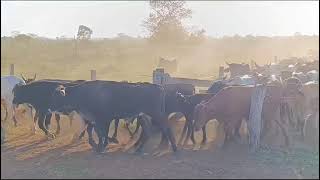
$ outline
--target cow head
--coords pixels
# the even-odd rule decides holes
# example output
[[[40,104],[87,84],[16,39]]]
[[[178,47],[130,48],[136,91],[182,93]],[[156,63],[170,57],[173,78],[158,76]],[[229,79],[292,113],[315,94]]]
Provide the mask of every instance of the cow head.
[[[194,109],[194,129],[195,131],[199,131],[207,122],[209,120],[207,115],[208,115],[208,110],[206,105],[203,104],[205,103],[199,103]]]
[[[187,100],[186,96],[185,96],[181,93],[178,91],[176,93],[176,97],[178,102],[183,102],[183,103],[187,102]]]
[[[51,103],[50,107],[49,112],[59,111],[60,109],[64,108],[63,105],[63,103],[65,99],[67,94],[66,93],[66,89],[63,85],[59,85],[54,91],[52,95]]]
[[[28,96],[26,96],[23,92],[23,91],[25,84],[21,83],[17,83],[19,84],[16,84],[12,90],[13,96],[13,102],[12,100],[13,105],[18,106],[20,104],[22,104],[27,100]]]
[[[226,84],[230,82],[229,81],[224,79],[225,80],[220,80],[216,81],[211,85],[207,91],[209,93],[215,94],[217,93],[222,89],[228,85]]]
[[[291,97],[304,96],[304,93],[302,91],[302,86],[303,86],[301,81],[297,78],[292,77],[285,80],[284,84],[284,88],[283,95],[286,97]]]
[[[250,68],[249,64],[241,63],[242,64],[238,63],[230,63],[226,62],[226,63],[229,67],[228,68],[228,72],[229,70],[231,74],[231,78],[232,77],[239,75],[244,75],[250,73]]]
[[[29,79],[23,78],[25,77],[21,74],[22,79],[24,80],[27,85],[29,83],[35,81],[36,77],[36,73],[35,73],[33,78],[27,78]]]

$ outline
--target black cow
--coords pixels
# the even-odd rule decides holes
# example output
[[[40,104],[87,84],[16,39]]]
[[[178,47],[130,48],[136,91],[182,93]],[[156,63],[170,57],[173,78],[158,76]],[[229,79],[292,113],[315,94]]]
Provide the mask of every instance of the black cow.
[[[207,93],[215,94],[217,93],[222,89],[227,86],[228,86],[227,83],[227,81],[225,80],[218,80],[216,81],[211,85],[207,91]]]
[[[175,113],[171,118],[172,119],[179,119],[181,114],[185,116],[186,120],[186,122],[184,126],[184,130],[187,127],[189,123],[188,124],[189,119],[191,119],[189,115],[189,109],[186,108],[179,100],[176,95],[176,93],[180,93],[184,95],[193,95],[195,92],[195,86],[191,84],[178,83],[176,84],[166,84],[163,86],[165,91],[165,113],[167,118],[170,114]],[[137,121],[136,129],[133,133],[129,132],[131,135],[131,137],[137,132],[140,127],[140,123],[141,122]],[[161,139],[162,145],[164,142],[165,138],[163,135]]]
[[[180,107],[176,98],[176,93],[179,92],[185,95],[191,95],[195,93],[195,86],[191,84],[178,83],[176,84],[166,84],[163,86],[165,91],[165,111],[167,116],[168,116],[172,113],[176,113],[172,116],[172,119],[179,119],[181,114],[178,114],[179,112],[184,114],[185,111]],[[129,130],[128,125],[128,123],[126,123],[126,127],[128,130],[130,134],[131,138],[136,134],[140,127],[140,121],[137,121],[136,128],[134,132],[133,133]],[[119,119],[116,119],[115,124],[115,133],[113,137],[112,136],[112,141],[117,142],[118,142],[116,138],[116,134],[118,126]],[[125,121],[129,122],[133,122],[134,118],[136,118],[137,117],[133,117]],[[187,124],[186,122],[185,127]]]
[[[182,142],[186,132],[187,130],[187,134],[184,141],[183,146],[184,144],[185,146],[188,141],[190,137],[192,142],[194,144],[196,144],[194,136],[193,125],[194,116],[193,114],[195,106],[200,103],[200,102],[209,100],[215,94],[209,93],[205,93],[190,95],[184,95],[180,93],[175,94],[177,95],[176,99],[178,99],[180,109],[182,109],[182,110],[185,115],[186,119],[186,123],[184,127],[178,143],[179,145]],[[203,137],[202,144],[205,144],[207,139],[206,136],[206,126],[202,127]]]
[[[232,78],[236,76],[240,76],[244,75],[249,74],[251,73],[250,69],[249,64],[241,63],[242,64],[236,63],[230,63],[226,62],[226,63],[229,67],[225,69],[225,72],[230,72],[230,78]]]
[[[51,137],[55,137],[55,135],[49,132],[48,129],[50,124],[50,120],[53,114],[48,112],[49,104],[52,95],[55,89],[59,84],[63,84],[67,86],[70,85],[75,85],[86,81],[82,80],[75,81],[63,80],[40,80],[36,81],[30,83],[26,85],[16,85],[13,90],[14,98],[12,103],[17,105],[25,103],[32,105],[36,111],[36,115],[34,118],[34,123],[38,118],[38,125],[41,130],[47,135]],[[56,114],[57,125],[57,129],[56,133],[59,133],[60,129],[60,122],[59,124],[60,116]],[[62,114],[68,114],[72,111],[63,111]]]
[[[132,83],[109,81],[100,81],[90,81],[74,86],[66,86],[60,85],[53,94],[51,102],[50,111],[59,111],[66,108],[71,109],[79,113],[85,119],[89,121],[88,129],[89,139],[89,144],[98,152],[103,152],[108,144],[108,140],[107,136],[109,129],[110,122],[114,119],[126,118],[134,116],[139,114],[144,113],[150,116],[153,124],[159,126],[166,140],[170,140],[173,151],[177,151],[175,140],[165,116],[165,93],[163,88],[158,85],[147,83]],[[99,137],[99,145],[96,144],[92,137],[92,126]],[[140,152],[146,140],[146,136],[141,137],[141,143],[136,151]],[[145,129],[143,127],[143,135]]]

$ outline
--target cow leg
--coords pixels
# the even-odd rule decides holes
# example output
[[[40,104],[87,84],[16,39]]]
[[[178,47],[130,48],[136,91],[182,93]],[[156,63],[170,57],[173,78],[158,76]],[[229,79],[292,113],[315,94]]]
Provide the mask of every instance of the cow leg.
[[[136,128],[134,132],[133,131],[133,136],[136,134],[141,126],[141,122],[139,121],[137,121]]]
[[[46,135],[49,137],[54,138],[55,136],[49,132],[46,128],[44,124],[46,124],[44,123],[48,124],[44,121],[48,118],[46,117],[50,118],[49,117],[51,118],[51,112],[47,117],[46,114],[43,112],[39,112],[39,116],[38,125],[39,127],[45,134]]]
[[[137,147],[135,151],[135,153],[142,153],[143,148],[146,142],[149,137],[150,133],[150,131],[149,131],[151,127],[152,126],[148,125],[148,120],[143,118],[143,117],[138,116],[137,121],[138,123],[139,121],[139,127],[141,124],[142,130],[141,134],[137,142],[139,143],[135,144],[135,147]],[[137,126],[136,130],[138,128]]]
[[[112,138],[109,139],[111,143],[112,142],[118,144],[119,142],[117,139],[117,134],[119,123],[119,119],[115,119],[114,122],[115,120],[114,133],[112,137]]]
[[[85,134],[85,130],[86,130],[85,128],[81,128],[82,131],[79,136],[78,139],[81,140]],[[80,122],[82,122],[82,127],[83,127],[87,126],[87,130],[88,130],[88,125],[91,123],[87,123],[89,122],[85,120]]]
[[[133,138],[133,134],[130,130],[129,126],[129,122],[126,121],[125,123],[125,127],[127,130],[129,134],[131,139]]]
[[[45,122],[45,127],[48,131],[49,135],[49,137],[54,138],[57,136],[49,131],[51,122],[52,113],[50,113],[45,115],[45,119],[44,124]],[[58,120],[57,122],[57,126],[60,126],[60,122]]]
[[[194,132],[193,128],[192,121],[188,121],[187,124],[188,125],[186,138],[184,139],[183,146],[185,146],[189,143],[188,142],[190,138],[194,146],[196,143],[196,142],[194,138]]]
[[[57,128],[55,133],[57,136],[60,132],[60,128],[61,130],[60,125],[60,114],[57,114],[56,112],[55,117],[57,124]]]
[[[178,141],[178,145],[181,145],[182,141],[184,138],[186,134],[186,131],[188,127],[188,122],[187,119],[184,125],[183,130],[180,137]]]
[[[110,126],[110,122],[112,121],[107,121],[105,125],[106,129],[105,133],[103,134],[104,138],[103,148],[102,146],[103,149],[102,150],[103,152],[106,148],[108,144],[109,138],[108,137]]]
[[[93,138],[92,129],[93,131],[93,125],[90,123],[88,123],[87,129],[88,137],[88,141],[91,146],[92,147],[94,151],[98,151],[98,148],[96,143]]]
[[[236,122],[235,128],[234,131],[235,129],[234,136],[235,140],[239,142],[241,142],[240,127],[241,129],[242,120],[240,120]]]
[[[206,130],[206,126],[204,126],[203,128],[202,126],[203,139],[201,143],[203,145],[205,145],[207,141]]]
[[[224,123],[225,139],[222,147],[225,149],[229,145],[232,140],[232,131],[233,129],[231,124],[229,123]]]
[[[36,125],[37,121],[39,118],[39,111],[36,110],[35,115],[33,118],[33,122],[32,133],[35,134],[36,130]]]
[[[177,148],[174,135],[173,135],[172,131],[167,122],[167,120],[166,118],[164,123],[163,121],[160,125],[160,126],[163,136],[162,135],[163,140],[167,140],[166,141],[169,139],[170,142],[172,147],[172,149],[175,153],[177,150]],[[166,144],[167,145],[169,143],[166,143]]]
[[[46,114],[45,117],[45,126],[47,130],[49,130],[51,122],[52,113],[48,113],[50,114]]]
[[[287,148],[290,144],[290,140],[288,134],[288,132],[284,125],[285,124],[281,122],[284,122],[283,118],[284,116],[281,112],[280,110],[280,120],[279,118],[275,118],[274,117],[275,121],[280,128],[284,137],[285,137],[285,144]]]
[[[97,134],[99,141],[98,146],[97,144],[97,149],[96,149],[98,153],[101,153],[105,151],[105,148],[103,148],[104,146],[105,135],[106,131],[105,126],[100,126],[102,125],[97,123],[94,128],[94,129]]]
[[[305,131],[304,126],[305,128],[305,120],[303,119],[301,119],[297,122],[299,122],[299,125],[298,125],[301,136],[301,140],[304,141],[305,133],[304,129]]]
[[[6,105],[6,104],[3,105],[5,112],[5,116],[3,120],[4,121],[6,121],[8,116],[8,109]],[[2,121],[2,120],[1,119],[1,121]]]
[[[16,113],[15,112],[16,110],[15,105],[12,105],[12,117],[14,124],[15,127],[17,127],[17,120],[15,116]]]
[[[33,119],[33,107],[30,105],[28,105],[28,106],[30,110],[30,115],[32,121]],[[35,125],[34,122],[31,128],[32,133],[35,134]]]
[[[69,123],[70,127],[72,127],[72,123],[74,119],[74,114],[72,113],[68,115],[69,119]]]

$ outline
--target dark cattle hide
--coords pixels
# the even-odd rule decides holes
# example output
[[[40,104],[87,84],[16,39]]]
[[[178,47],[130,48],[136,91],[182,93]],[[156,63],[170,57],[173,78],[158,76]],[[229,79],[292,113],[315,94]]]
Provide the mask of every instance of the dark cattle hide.
[[[147,83],[131,83],[108,81],[89,81],[78,85],[65,87],[61,86],[58,87],[52,97],[52,103],[50,107],[50,111],[59,111],[66,108],[74,110],[80,114],[85,119],[89,121],[89,127],[88,131],[89,137],[89,143],[96,151],[100,152],[104,151],[108,143],[107,133],[108,133],[110,123],[113,119],[126,118],[134,116],[143,113],[149,115],[154,125],[157,125],[161,130],[165,138],[170,140],[173,151],[176,151],[176,147],[175,140],[165,116],[165,93],[163,88],[159,85]],[[98,147],[92,137],[92,128],[93,126],[99,138],[99,142]],[[143,135],[141,139],[141,143],[136,151],[141,151],[143,146],[146,141],[146,136]],[[143,134],[146,129],[143,127]]]

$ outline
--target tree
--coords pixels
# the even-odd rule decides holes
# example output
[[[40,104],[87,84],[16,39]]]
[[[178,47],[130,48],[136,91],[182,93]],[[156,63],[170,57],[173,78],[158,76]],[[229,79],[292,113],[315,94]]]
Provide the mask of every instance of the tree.
[[[149,31],[151,39],[167,41],[170,40],[183,40],[187,36],[187,32],[181,21],[188,18],[191,18],[192,13],[191,9],[185,8],[186,2],[184,1],[160,1],[150,0],[149,3],[151,8],[151,12],[148,18],[144,20],[142,25]]]
[[[79,40],[87,40],[91,39],[91,36],[93,32],[89,27],[82,25],[80,25],[78,29],[77,38]]]
[[[12,31],[11,33],[12,37],[14,37],[22,33],[19,32],[21,31]]]

